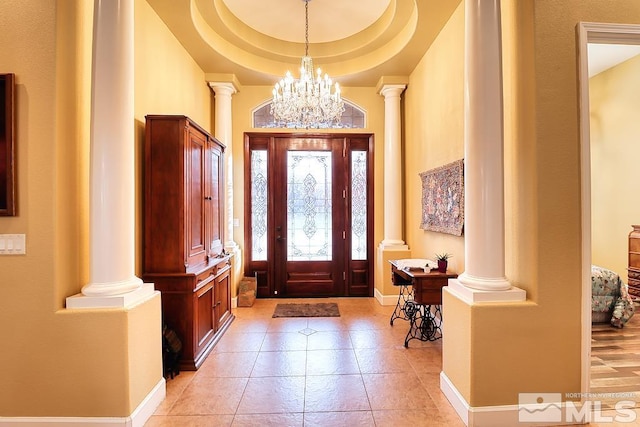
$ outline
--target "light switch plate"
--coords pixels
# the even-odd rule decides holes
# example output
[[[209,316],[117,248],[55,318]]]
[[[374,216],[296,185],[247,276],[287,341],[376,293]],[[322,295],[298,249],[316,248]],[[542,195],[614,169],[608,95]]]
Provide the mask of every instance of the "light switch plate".
[[[15,255],[26,254],[26,234],[0,234],[0,255]]]

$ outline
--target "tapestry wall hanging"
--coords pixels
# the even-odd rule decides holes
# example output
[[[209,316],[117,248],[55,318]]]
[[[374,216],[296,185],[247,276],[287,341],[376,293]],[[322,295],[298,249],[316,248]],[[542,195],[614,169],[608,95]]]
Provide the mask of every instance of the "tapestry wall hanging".
[[[425,172],[420,173],[422,184],[422,215],[420,228],[426,230],[462,236],[464,220],[464,180],[463,176],[464,168],[462,159]]]

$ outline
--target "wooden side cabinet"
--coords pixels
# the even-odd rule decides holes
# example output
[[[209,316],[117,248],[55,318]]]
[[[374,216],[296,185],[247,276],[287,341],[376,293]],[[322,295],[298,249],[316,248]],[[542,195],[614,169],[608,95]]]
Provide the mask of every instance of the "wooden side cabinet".
[[[629,293],[634,301],[640,300],[640,225],[632,225],[633,229],[628,236],[628,282]]]
[[[230,307],[231,258],[223,253],[224,214],[223,191],[224,146],[186,116],[148,115],[145,126],[143,280],[155,283],[155,287],[161,292],[163,321],[177,333],[183,343],[183,352],[180,365],[183,370],[195,370],[200,366],[233,318]]]

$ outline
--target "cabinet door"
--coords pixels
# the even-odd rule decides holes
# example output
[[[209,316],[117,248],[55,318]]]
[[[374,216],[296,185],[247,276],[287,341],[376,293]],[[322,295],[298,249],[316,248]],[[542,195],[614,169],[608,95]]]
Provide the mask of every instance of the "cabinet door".
[[[231,282],[230,275],[231,268],[228,264],[223,271],[215,278],[215,293],[216,303],[215,307],[216,325],[216,330],[220,329],[229,319],[231,316],[230,285]]]
[[[214,281],[210,280],[197,290],[195,294],[195,316],[194,323],[195,343],[194,360],[198,360],[202,351],[205,349],[213,337],[215,330],[214,318],[212,313],[214,300]]]
[[[187,131],[186,152],[186,182],[187,189],[184,209],[185,213],[185,239],[187,258],[187,265],[192,266],[205,262],[207,253],[205,215],[206,204],[205,199],[205,184],[207,176],[207,168],[205,164],[207,156],[207,137],[195,128],[188,127]]]

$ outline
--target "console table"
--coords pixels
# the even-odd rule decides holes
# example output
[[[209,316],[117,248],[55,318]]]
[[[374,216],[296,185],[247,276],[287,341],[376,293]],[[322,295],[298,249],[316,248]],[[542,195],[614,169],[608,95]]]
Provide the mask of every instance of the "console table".
[[[412,298],[408,299],[402,308],[410,321],[410,328],[405,340],[405,348],[411,339],[418,339],[424,341],[433,341],[442,337],[441,327],[442,319],[441,315],[442,295],[442,287],[447,286],[449,278],[456,278],[457,274],[448,272],[442,273],[435,270],[425,273],[422,269],[416,270],[404,270],[399,268],[395,262],[391,259],[392,273],[392,281],[399,286],[405,286],[409,284],[412,288]]]

